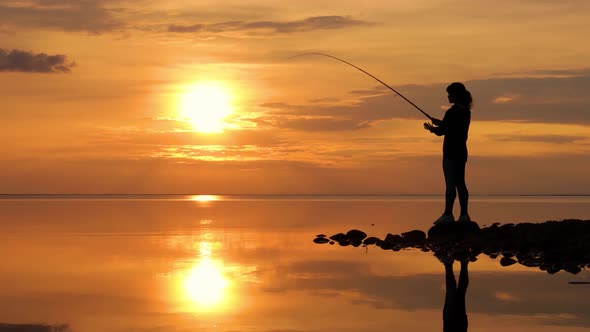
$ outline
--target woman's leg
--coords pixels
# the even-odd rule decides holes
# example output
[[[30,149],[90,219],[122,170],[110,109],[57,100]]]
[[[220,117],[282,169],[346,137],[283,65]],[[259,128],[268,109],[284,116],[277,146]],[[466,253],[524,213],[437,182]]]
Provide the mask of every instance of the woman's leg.
[[[446,290],[445,297],[445,301],[443,309],[443,320],[448,321],[453,319],[452,315],[455,301],[457,294],[457,287],[455,278],[453,270],[453,262],[443,264],[445,267]]]
[[[460,295],[464,297],[467,291],[468,285],[469,285],[468,268],[468,261],[463,261],[465,262],[461,262],[461,267],[459,277],[459,282],[457,286],[458,287],[457,289]]]
[[[458,319],[458,331],[468,331],[468,322],[465,297],[469,283],[468,272],[468,261],[463,261],[465,262],[461,262],[461,267],[457,289],[457,306],[456,308],[458,316],[460,312],[460,319]]]
[[[460,215],[468,215],[468,201],[469,195],[467,187],[465,181],[465,170],[466,162],[458,160],[454,162],[454,178],[459,198],[460,206],[461,210]]]
[[[452,261],[448,263],[444,263],[445,269],[446,289],[447,293],[455,294],[457,290],[457,286],[453,269],[453,265],[454,261]]]
[[[449,215],[453,214],[453,207],[456,196],[455,176],[454,165],[454,161],[447,159],[443,159],[443,169],[445,180],[446,187],[445,198],[445,210],[444,214]]]

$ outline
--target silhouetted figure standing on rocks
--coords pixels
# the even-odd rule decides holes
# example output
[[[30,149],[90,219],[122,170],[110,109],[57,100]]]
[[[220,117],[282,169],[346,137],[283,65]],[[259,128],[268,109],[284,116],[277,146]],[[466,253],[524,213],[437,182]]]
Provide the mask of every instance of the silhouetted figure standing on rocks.
[[[424,123],[424,128],[440,137],[444,135],[443,152],[443,168],[446,186],[446,202],[444,214],[436,220],[435,224],[454,221],[453,211],[453,207],[457,192],[458,192],[461,211],[458,221],[471,221],[468,212],[468,192],[465,180],[465,168],[468,156],[467,147],[468,130],[469,130],[471,116],[472,98],[471,94],[462,83],[456,82],[451,84],[447,87],[448,97],[448,101],[454,105],[445,113],[443,120],[433,118],[431,123]]]

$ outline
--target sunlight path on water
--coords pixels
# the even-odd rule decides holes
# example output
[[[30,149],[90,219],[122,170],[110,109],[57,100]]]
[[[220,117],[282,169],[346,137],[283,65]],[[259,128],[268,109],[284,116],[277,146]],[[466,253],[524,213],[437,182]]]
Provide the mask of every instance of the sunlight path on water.
[[[197,251],[196,257],[180,264],[187,267],[181,269],[176,273],[175,280],[175,296],[180,304],[180,311],[200,313],[212,313],[224,311],[231,305],[232,299],[230,288],[231,289],[234,283],[228,276],[226,272],[227,268],[224,263],[223,259],[219,258],[215,252],[219,248],[221,244],[216,242],[211,231],[206,228],[214,221],[205,218],[198,223],[206,229],[195,239],[183,236],[177,237],[184,245]],[[199,202],[208,202],[210,198],[203,200],[196,200]]]

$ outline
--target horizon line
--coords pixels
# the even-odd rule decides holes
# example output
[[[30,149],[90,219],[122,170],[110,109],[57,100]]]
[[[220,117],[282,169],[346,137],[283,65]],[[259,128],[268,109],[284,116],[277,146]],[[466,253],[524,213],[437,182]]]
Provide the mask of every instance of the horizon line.
[[[429,193],[412,194],[376,193],[264,193],[258,194],[236,193],[226,193],[222,194],[218,193],[0,193],[0,197],[5,196],[444,196],[444,194],[436,193],[437,194]],[[498,197],[514,196],[525,197],[534,197],[563,196],[567,197],[578,196],[590,196],[590,193],[527,193],[505,194],[470,194],[471,197],[485,196]]]

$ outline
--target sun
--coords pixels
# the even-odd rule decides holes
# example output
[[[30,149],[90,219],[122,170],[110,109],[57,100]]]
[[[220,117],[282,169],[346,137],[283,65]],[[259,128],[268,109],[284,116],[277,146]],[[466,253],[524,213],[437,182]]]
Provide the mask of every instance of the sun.
[[[222,84],[217,82],[201,82],[189,86],[181,96],[179,106],[179,114],[182,120],[190,123],[195,131],[205,133],[217,133],[222,132],[227,125],[225,120],[233,111],[231,95],[228,88]]]

